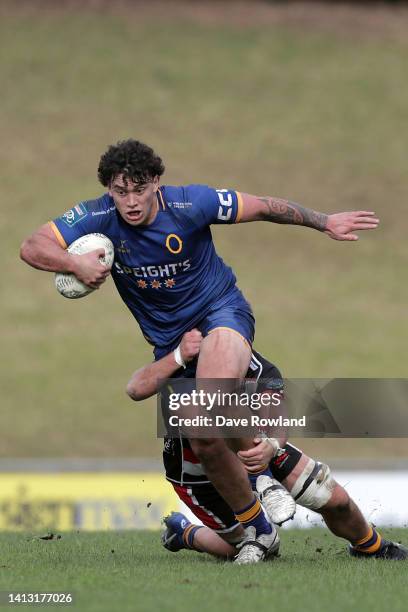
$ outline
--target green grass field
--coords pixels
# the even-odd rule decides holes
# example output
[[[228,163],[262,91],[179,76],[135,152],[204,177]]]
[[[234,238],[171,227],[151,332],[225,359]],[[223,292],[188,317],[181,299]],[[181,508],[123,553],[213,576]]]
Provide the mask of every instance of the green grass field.
[[[19,260],[20,242],[37,227],[81,201],[102,193],[95,176],[99,157],[109,143],[131,136],[147,142],[157,149],[166,163],[165,183],[176,184],[199,182],[265,195],[280,195],[325,212],[370,208],[381,217],[381,228],[355,244],[340,244],[309,230],[261,223],[213,230],[217,249],[237,274],[239,285],[253,306],[257,321],[256,348],[276,362],[287,377],[406,377],[406,320],[408,251],[406,247],[406,142],[408,10],[404,8],[319,7],[318,3],[272,3],[188,2],[26,1],[0,0],[0,68],[2,88],[0,123],[0,245],[4,278],[0,286],[1,388],[0,457],[159,457],[162,442],[156,439],[154,400],[133,405],[123,390],[132,371],[151,358],[151,351],[110,282],[98,293],[78,301],[63,300],[54,289],[52,276],[30,269]],[[239,610],[332,611],[401,612],[407,608],[406,565],[350,559],[345,544],[323,530],[283,531],[282,557],[256,567],[234,567],[188,551],[172,555],[161,548],[157,532],[63,533],[60,540],[42,541],[30,533],[0,533],[0,590],[73,591],[80,612],[123,610],[226,612]],[[406,440],[307,440],[295,442],[314,456],[356,458],[408,456]],[[408,543],[408,529],[383,533]]]
[[[72,607],[83,612],[121,610],[153,611],[158,609],[166,612],[188,609],[212,612],[218,608],[226,612],[245,609],[258,610],[280,608],[288,612],[324,610],[339,612],[346,610],[359,610],[363,612],[382,612],[388,608],[394,612],[407,610],[406,565],[391,562],[350,559],[343,541],[337,540],[322,529],[311,529],[304,531],[285,531],[282,535],[281,555],[277,560],[250,567],[239,567],[213,559],[206,555],[187,551],[171,554],[160,547],[158,533],[150,532],[84,533],[63,533],[60,540],[45,541],[34,538],[29,534],[2,534],[0,538],[1,557],[0,590],[47,591],[73,591],[76,603]],[[387,530],[383,535],[407,541],[408,530]]]
[[[82,301],[72,302],[57,296],[51,275],[36,272],[18,261],[19,244],[26,235],[76,202],[102,193],[95,177],[99,156],[109,143],[131,135],[149,142],[162,154],[167,166],[167,183],[202,182],[262,194],[286,196],[322,211],[369,208],[381,215],[381,228],[355,244],[336,243],[310,230],[261,223],[214,230],[217,249],[237,273],[239,285],[252,303],[257,320],[256,346],[278,364],[286,376],[334,377],[339,376],[406,376],[406,305],[408,296],[405,227],[407,193],[405,121],[408,96],[406,73],[407,41],[401,34],[408,22],[408,11],[382,8],[373,30],[370,10],[345,8],[340,19],[321,16],[317,6],[305,12],[306,20],[286,18],[285,7],[253,2],[247,28],[232,7],[217,10],[203,2],[199,11],[176,9],[121,5],[121,10],[81,8],[78,3],[17,4],[3,1],[0,24],[2,90],[1,209],[0,231],[3,268],[1,330],[3,362],[1,373],[1,430],[6,433],[0,447],[0,456],[156,456],[161,445],[155,438],[154,401],[133,406],[123,391],[131,371],[151,358],[151,351],[111,284]],[[371,456],[380,451],[406,455],[406,444],[376,441],[352,445],[353,453]],[[351,452],[348,445],[320,444],[311,449],[332,456]]]

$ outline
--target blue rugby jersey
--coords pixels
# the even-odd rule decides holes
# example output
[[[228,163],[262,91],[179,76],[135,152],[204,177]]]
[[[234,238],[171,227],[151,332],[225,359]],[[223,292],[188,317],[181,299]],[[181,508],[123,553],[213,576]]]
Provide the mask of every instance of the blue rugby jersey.
[[[89,233],[102,233],[111,239],[115,249],[115,258],[112,270],[112,276],[119,294],[138,322],[146,340],[157,347],[167,347],[174,343],[183,333],[196,325],[210,309],[212,304],[230,293],[239,292],[235,285],[236,278],[232,271],[216,253],[209,225],[238,223],[242,210],[242,197],[238,192],[230,190],[218,190],[202,185],[179,186],[162,186],[157,195],[158,214],[150,225],[131,226],[124,221],[117,210],[112,197],[106,194],[97,199],[81,202],[50,223],[61,245],[65,248],[78,238]]]

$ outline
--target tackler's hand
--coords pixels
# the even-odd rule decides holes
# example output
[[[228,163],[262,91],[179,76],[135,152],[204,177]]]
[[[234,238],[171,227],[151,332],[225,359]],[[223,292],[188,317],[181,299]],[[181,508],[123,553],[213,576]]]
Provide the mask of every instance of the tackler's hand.
[[[203,339],[201,332],[197,329],[193,329],[183,335],[180,345],[180,349],[181,355],[183,359],[186,363],[190,361],[199,354],[201,343]]]
[[[254,441],[255,446],[248,450],[238,452],[237,455],[244,465],[248,472],[256,472],[269,463],[276,454],[279,448],[279,442],[273,438],[255,438]]]

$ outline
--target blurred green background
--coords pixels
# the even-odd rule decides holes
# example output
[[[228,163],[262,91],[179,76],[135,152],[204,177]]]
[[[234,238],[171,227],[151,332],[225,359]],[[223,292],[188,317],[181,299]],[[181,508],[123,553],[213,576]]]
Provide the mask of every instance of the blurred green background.
[[[1,245],[3,266],[1,330],[1,457],[94,457],[159,456],[161,442],[156,439],[154,400],[136,404],[127,399],[124,389],[131,372],[151,358],[151,350],[109,281],[100,292],[78,301],[65,300],[54,290],[53,275],[33,271],[19,260],[19,243],[33,230],[81,200],[98,196],[103,190],[95,178],[99,157],[109,143],[131,136],[151,144],[166,161],[165,183],[174,184],[198,182],[265,195],[280,195],[325,212],[369,208],[381,216],[380,230],[362,235],[359,243],[337,243],[311,230],[263,223],[213,229],[218,251],[235,270],[241,288],[252,304],[257,320],[256,348],[278,364],[286,377],[406,377],[407,316],[406,179],[406,136],[408,97],[408,68],[407,10],[312,6],[265,3],[218,3],[194,2],[120,3],[114,8],[103,2],[20,3],[0,2],[1,122]],[[401,456],[408,454],[406,440],[336,441],[304,440],[301,446],[320,456]]]

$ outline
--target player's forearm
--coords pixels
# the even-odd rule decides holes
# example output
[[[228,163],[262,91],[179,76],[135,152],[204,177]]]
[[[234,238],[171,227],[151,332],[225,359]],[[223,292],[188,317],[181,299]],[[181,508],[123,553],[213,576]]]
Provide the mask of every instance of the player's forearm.
[[[273,197],[259,197],[258,200],[261,205],[261,219],[275,223],[286,224],[303,225],[323,232],[327,226],[328,215],[304,207],[294,202],[279,198]]]
[[[46,271],[75,273],[75,256],[70,255],[64,248],[43,235],[34,234],[23,242],[20,251],[20,255],[21,259],[34,268]]]
[[[158,392],[159,382],[168,378],[174,374],[181,366],[176,363],[173,352],[155,362],[149,364],[138,370],[133,374],[126,388],[127,394],[135,401],[140,401],[152,396]]]

